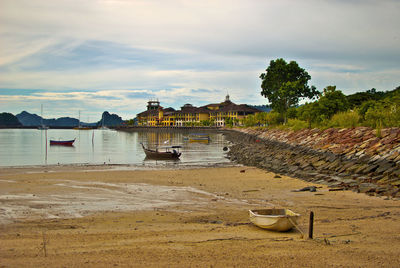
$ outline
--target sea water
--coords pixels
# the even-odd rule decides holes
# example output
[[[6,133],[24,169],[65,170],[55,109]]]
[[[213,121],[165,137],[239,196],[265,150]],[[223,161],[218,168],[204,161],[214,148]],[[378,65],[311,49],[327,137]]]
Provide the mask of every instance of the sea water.
[[[210,142],[206,143],[189,142],[186,138],[191,131],[151,132],[129,132],[110,130],[90,130],[56,129],[41,130],[33,129],[0,129],[0,166],[54,165],[77,164],[114,164],[156,166],[164,165],[175,166],[188,166],[221,164],[222,165],[230,163],[223,148],[227,145],[227,141],[222,133],[214,132],[209,132]],[[140,142],[151,148],[158,146],[180,145],[182,154],[178,161],[168,160],[147,160]],[[49,146],[49,139],[56,140],[69,140],[76,139],[73,146]]]

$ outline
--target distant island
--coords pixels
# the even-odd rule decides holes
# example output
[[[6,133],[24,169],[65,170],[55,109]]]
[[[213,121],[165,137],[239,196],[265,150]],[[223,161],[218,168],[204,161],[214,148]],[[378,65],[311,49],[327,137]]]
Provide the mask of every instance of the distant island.
[[[107,127],[117,127],[125,124],[125,122],[121,117],[116,114],[111,114],[107,111],[103,112],[100,120],[94,123],[80,122],[77,118],[66,117],[46,119],[36,114],[32,114],[26,111],[24,111],[16,115],[9,113],[0,113],[0,127],[4,128],[11,127],[15,128],[22,127],[35,128],[43,125],[44,126],[52,128],[71,128],[79,126],[86,127],[90,127],[94,128],[102,126]]]

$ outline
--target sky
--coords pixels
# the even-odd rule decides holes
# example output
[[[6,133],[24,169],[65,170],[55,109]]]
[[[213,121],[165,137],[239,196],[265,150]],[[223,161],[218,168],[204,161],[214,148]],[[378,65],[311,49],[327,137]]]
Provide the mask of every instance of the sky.
[[[158,99],[163,107],[171,107],[178,109],[187,102],[197,106],[224,101],[226,94],[237,104],[263,105],[269,102],[262,96],[260,74],[264,72],[272,59],[283,58],[288,62],[294,60],[311,75],[310,85],[315,85],[319,91],[329,85],[334,85],[346,95],[374,88],[380,91],[392,90],[400,84],[400,0],[382,0],[378,1],[366,0],[278,0],[84,0],[0,0],[0,112],[9,112],[15,115],[25,110],[40,115],[43,104],[43,118],[54,118],[68,116],[77,118],[80,111],[82,121],[99,121],[103,111],[119,114],[123,119],[130,119],[146,109],[147,101]]]

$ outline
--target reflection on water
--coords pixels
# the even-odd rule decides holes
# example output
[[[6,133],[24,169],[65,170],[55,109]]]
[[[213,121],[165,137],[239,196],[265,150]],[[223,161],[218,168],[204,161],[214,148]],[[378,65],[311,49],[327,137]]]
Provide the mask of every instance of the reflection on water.
[[[109,130],[63,130],[51,129],[47,130],[47,141],[45,130],[28,129],[0,129],[0,166],[42,165],[67,164],[122,164],[151,166],[158,165],[199,165],[229,163],[229,160],[225,158],[223,147],[228,145],[222,133],[209,133],[210,143],[189,142],[186,138],[191,132],[130,132],[132,133]],[[182,145],[182,155],[178,161],[164,160],[145,160],[145,155],[141,146],[141,141],[146,147],[153,148],[157,146]],[[69,140],[77,138],[73,146],[49,146],[49,140]]]

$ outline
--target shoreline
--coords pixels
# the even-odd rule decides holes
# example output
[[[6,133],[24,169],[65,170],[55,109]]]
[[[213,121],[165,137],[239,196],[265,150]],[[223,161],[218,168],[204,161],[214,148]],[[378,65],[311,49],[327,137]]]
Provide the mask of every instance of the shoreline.
[[[35,173],[12,171],[0,173],[1,216],[8,212],[3,208],[15,206],[25,218],[0,225],[1,231],[0,266],[13,267],[40,266],[92,267],[105,266],[178,266],[182,267],[193,266],[247,266],[288,267],[298,266],[399,267],[400,239],[399,233],[400,207],[399,201],[387,200],[347,191],[331,192],[327,186],[303,181],[252,167],[251,166],[158,170],[105,170],[101,169],[81,170],[75,168],[59,169],[52,172],[44,171]],[[250,224],[247,210],[258,207],[286,207],[302,215],[299,225],[303,232],[307,230],[309,212],[315,212],[314,239],[310,240],[301,237],[301,233],[297,230],[281,233],[263,230]],[[310,185],[318,187],[316,192],[293,192]],[[48,241],[45,257],[43,249],[43,241]],[[62,217],[70,212],[80,217]],[[133,208],[138,203],[144,205]],[[40,214],[52,216],[47,218]]]
[[[198,164],[194,165],[187,164],[182,165],[175,165],[172,163],[167,162],[167,163],[155,165],[131,164],[64,164],[42,165],[35,165],[13,166],[0,166],[0,173],[7,174],[12,173],[12,171],[16,171],[32,173],[69,171],[73,172],[96,171],[104,170],[111,171],[126,171],[147,170],[151,171],[162,170],[180,170],[209,168],[240,167],[244,165],[232,162],[222,163]]]
[[[238,129],[228,134],[228,140],[235,142],[228,153],[231,160],[245,165],[254,166],[267,170],[294,177],[307,181],[326,184],[338,190],[352,190],[356,192],[396,199],[400,199],[400,128],[383,129],[380,138],[376,137],[371,129],[365,128],[343,129],[328,129],[324,131],[314,130],[291,131],[248,129]]]

